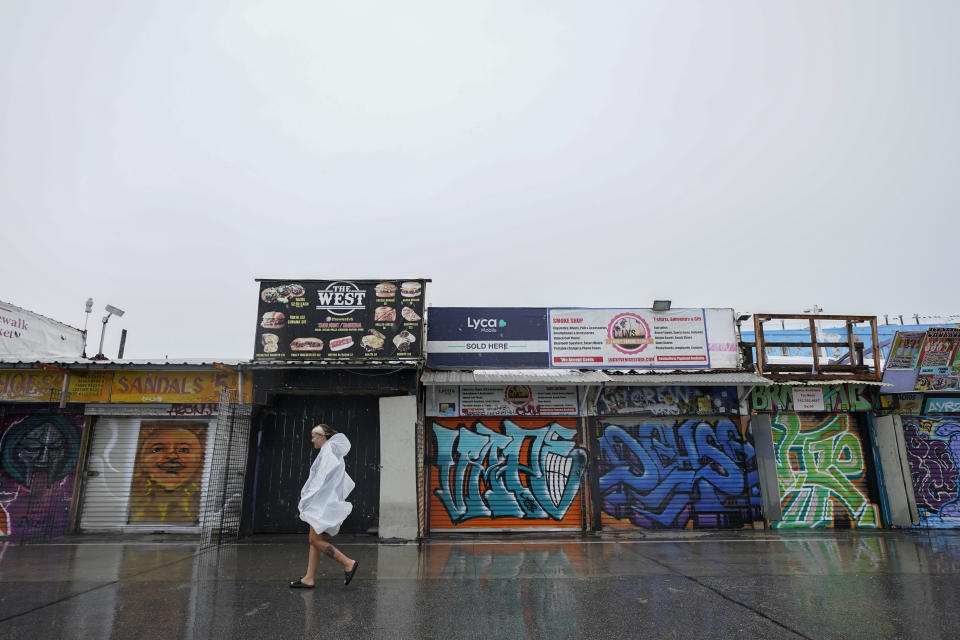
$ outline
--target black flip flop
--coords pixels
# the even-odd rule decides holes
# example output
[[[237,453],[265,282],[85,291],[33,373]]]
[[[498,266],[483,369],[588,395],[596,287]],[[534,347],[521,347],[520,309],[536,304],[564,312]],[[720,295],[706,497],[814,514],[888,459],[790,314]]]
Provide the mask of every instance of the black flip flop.
[[[316,585],[310,585],[303,583],[301,579],[297,579],[297,580],[290,583],[288,587],[295,589],[313,589]]]
[[[353,567],[349,572],[345,572],[344,586],[348,586],[357,570],[359,565],[359,561],[355,560]]]

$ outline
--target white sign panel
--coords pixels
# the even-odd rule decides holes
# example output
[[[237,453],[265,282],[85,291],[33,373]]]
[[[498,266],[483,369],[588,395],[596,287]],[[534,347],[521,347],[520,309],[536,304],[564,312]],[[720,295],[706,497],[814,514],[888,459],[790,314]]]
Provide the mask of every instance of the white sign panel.
[[[710,362],[704,309],[674,309],[660,313],[649,309],[571,309],[549,309],[550,347],[550,366],[557,368],[649,368],[654,369],[709,368]]]
[[[10,304],[0,301],[0,357],[14,356],[59,357],[80,358],[83,351],[83,333],[77,329]]]
[[[577,386],[558,386],[506,385],[498,386],[428,387],[432,394],[428,396],[427,414],[433,416],[575,416],[579,414],[579,402]]]
[[[792,388],[793,406],[795,411],[825,411],[823,388],[818,386],[805,386]]]

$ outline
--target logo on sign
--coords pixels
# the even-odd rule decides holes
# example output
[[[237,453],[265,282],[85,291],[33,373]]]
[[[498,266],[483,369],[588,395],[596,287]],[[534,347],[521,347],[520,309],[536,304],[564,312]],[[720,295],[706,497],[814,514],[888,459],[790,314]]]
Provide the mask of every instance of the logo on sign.
[[[507,325],[506,321],[502,319],[490,318],[480,318],[476,319],[468,316],[466,320],[468,329],[477,330],[481,332],[490,333],[496,332],[498,328],[506,327]]]
[[[614,317],[608,325],[606,342],[622,353],[629,354],[637,354],[654,342],[650,337],[650,328],[644,319],[635,313],[623,313]]]
[[[322,290],[318,290],[319,304],[316,309],[328,311],[333,316],[345,316],[365,308],[365,297],[367,292],[360,289],[356,284],[348,282],[333,282]]]

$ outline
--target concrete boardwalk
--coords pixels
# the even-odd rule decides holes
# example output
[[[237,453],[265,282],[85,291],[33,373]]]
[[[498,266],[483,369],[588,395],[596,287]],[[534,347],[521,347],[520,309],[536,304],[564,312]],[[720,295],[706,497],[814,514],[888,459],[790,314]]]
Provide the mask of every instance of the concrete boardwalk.
[[[429,541],[423,544],[379,544],[370,538],[337,538],[335,544],[362,563],[355,581],[344,589],[340,566],[324,557],[314,590],[290,590],[286,582],[303,574],[307,549],[305,536],[259,536],[201,553],[192,541],[159,536],[115,538],[73,537],[29,544],[0,542],[0,638],[212,638],[230,640],[253,638],[698,638],[960,638],[960,533],[844,532],[815,531],[798,533],[752,532],[675,533],[617,538],[600,536],[464,538]]]

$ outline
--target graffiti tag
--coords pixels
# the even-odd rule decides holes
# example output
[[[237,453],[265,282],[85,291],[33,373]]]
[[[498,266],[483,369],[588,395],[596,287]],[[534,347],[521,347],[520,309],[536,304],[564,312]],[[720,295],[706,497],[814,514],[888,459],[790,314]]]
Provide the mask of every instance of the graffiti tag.
[[[576,430],[564,427],[555,422],[536,429],[523,428],[508,419],[502,419],[502,432],[491,428],[478,421],[471,428],[461,424],[457,430],[434,423],[433,428],[437,449],[436,465],[439,473],[439,487],[434,490],[455,525],[473,518],[492,518],[507,517],[562,520],[579,491],[582,473],[587,459],[586,452],[575,444]]]
[[[804,421],[795,413],[776,414],[772,422],[779,482],[781,493],[782,520],[773,524],[775,528],[814,527],[826,527],[846,524],[859,527],[878,527],[878,510],[865,493],[862,481],[866,472],[861,440],[851,428],[848,415],[832,415],[818,421]]]
[[[753,444],[744,438],[731,420],[724,418],[709,420],[650,421],[634,425],[625,425],[601,422],[599,480],[604,512],[616,518],[627,518],[639,527],[683,527],[690,523],[698,526],[733,527],[760,518],[760,498],[758,477]]]

